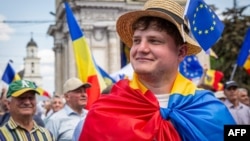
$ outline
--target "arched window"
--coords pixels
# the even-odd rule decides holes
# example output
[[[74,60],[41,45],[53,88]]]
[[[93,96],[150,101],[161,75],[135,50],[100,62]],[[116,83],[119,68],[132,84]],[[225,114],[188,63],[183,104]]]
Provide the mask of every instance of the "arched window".
[[[31,57],[34,57],[34,51],[35,50],[31,49]]]
[[[34,68],[34,62],[31,62],[31,68]]]

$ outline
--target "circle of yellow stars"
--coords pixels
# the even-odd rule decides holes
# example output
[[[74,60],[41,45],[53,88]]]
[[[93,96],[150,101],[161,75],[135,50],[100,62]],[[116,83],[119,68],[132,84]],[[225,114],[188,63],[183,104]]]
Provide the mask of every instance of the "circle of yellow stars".
[[[198,32],[199,35],[206,34],[207,34],[212,31],[214,30],[216,23],[216,21],[214,20],[212,21],[212,25],[208,28],[204,30],[198,29],[196,25],[195,27],[196,21],[195,21],[198,11],[203,9],[204,8],[208,9],[212,16],[212,19],[215,19],[215,16],[211,9],[206,5],[202,4],[200,4],[199,7],[196,8],[196,12],[194,14],[194,21],[193,19],[192,24],[195,26],[193,27],[195,32]]]

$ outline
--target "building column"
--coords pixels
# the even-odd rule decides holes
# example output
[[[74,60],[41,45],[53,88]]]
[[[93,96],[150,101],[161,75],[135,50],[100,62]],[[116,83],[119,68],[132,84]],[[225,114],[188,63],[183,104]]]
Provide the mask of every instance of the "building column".
[[[59,44],[55,44],[55,47],[53,49],[55,56],[55,65],[54,63],[55,71],[55,78],[54,83],[55,81],[55,93],[58,94],[62,94],[62,81],[63,83],[62,77],[62,73],[63,75],[62,70],[63,70],[62,67],[62,44],[58,43]]]
[[[109,44],[108,49],[109,50],[108,53],[109,53],[108,66],[109,67],[108,70],[110,74],[116,72],[118,70],[120,70],[121,63],[120,50],[120,43],[119,36],[118,38],[115,30],[115,26],[109,26],[108,29],[108,46]]]

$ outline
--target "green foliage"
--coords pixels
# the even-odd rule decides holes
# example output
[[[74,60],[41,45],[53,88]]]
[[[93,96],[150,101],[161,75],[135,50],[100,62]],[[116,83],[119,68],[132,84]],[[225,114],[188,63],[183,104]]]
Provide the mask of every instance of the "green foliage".
[[[222,81],[224,82],[230,79],[233,69],[233,67],[237,60],[238,54],[240,50],[246,34],[247,29],[250,27],[250,16],[242,15],[243,11],[248,7],[240,7],[242,8],[234,9],[228,9],[222,14],[225,18],[223,21],[225,25],[225,28],[223,34],[221,38],[213,47],[214,52],[218,55],[218,59],[217,59],[210,57],[211,67],[213,69],[219,70],[223,72],[224,73],[224,77]],[[240,87],[244,87],[250,90],[250,77],[242,67],[237,67],[236,71],[234,75],[233,80],[234,80],[239,83]]]

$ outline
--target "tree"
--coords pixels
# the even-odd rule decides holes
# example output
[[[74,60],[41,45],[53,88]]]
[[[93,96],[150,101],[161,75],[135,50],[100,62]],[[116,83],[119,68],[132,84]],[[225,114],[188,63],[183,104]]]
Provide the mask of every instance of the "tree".
[[[250,16],[248,15],[244,15],[243,13],[249,5],[246,6],[238,8],[235,7],[230,9],[225,9],[227,10],[221,14],[225,17],[223,21],[225,25],[225,28],[221,38],[213,47],[213,49],[216,53],[218,55],[218,59],[212,58],[213,57],[210,58],[211,64],[211,68],[213,69],[220,70],[224,73],[224,77],[222,81],[224,82],[230,79],[231,74],[233,70],[233,67],[237,60],[238,54],[240,50],[247,30],[250,26]],[[244,87],[250,90],[250,77],[242,67],[237,67],[233,80],[234,80],[238,83],[240,87]]]

